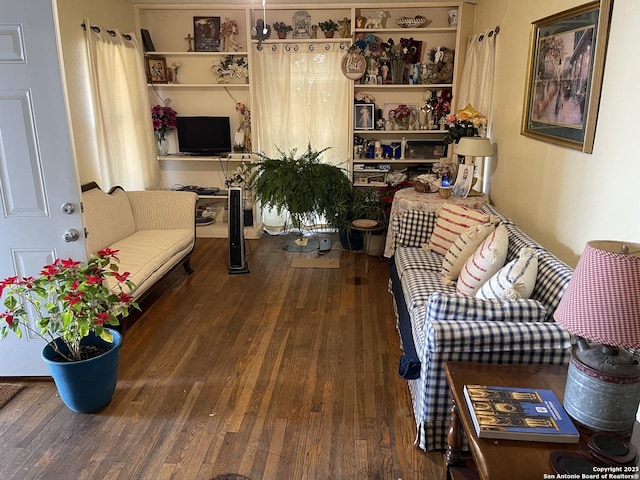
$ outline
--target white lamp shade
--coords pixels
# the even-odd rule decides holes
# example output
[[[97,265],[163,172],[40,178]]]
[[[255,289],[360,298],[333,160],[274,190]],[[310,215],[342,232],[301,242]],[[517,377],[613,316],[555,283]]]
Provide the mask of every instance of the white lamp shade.
[[[624,348],[640,348],[640,244],[612,241],[592,241],[587,244],[564,294],[554,315],[556,322],[572,333],[586,339],[606,345]]]
[[[479,157],[494,156],[494,151],[493,145],[488,138],[480,137],[462,137],[454,147],[454,153],[463,156]]]

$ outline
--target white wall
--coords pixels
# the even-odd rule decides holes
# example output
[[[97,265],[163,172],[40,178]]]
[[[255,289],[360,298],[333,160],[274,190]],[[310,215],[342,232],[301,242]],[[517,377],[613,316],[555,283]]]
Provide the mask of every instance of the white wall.
[[[56,0],[60,27],[64,67],[68,92],[70,113],[76,153],[79,179],[82,184],[99,178],[94,172],[97,167],[94,161],[96,149],[91,111],[87,106],[91,101],[89,86],[87,60],[83,30],[81,26],[86,17],[91,23],[109,29],[117,29],[124,33],[134,31],[135,24],[132,5],[126,0]]]
[[[586,3],[585,0],[479,0],[476,18],[477,33],[500,25],[497,54],[492,139],[497,145],[497,155],[494,159],[491,180],[491,199],[496,206],[515,220],[524,230],[570,265],[575,266],[586,242],[595,239],[613,239],[640,242],[639,199],[640,183],[640,129],[635,110],[640,94],[637,84],[640,73],[640,63],[633,52],[637,28],[640,23],[640,3],[635,0],[615,0],[594,149],[591,155],[541,142],[520,135],[531,23],[552,14]]]

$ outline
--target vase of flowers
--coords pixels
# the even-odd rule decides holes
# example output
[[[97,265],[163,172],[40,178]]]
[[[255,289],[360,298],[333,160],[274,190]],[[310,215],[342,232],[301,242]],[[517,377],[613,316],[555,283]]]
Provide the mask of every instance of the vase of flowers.
[[[63,402],[73,411],[85,413],[100,409],[110,402],[116,387],[118,351],[122,338],[120,334],[111,328],[119,325],[119,318],[128,316],[131,308],[140,309],[129,292],[135,287],[128,272],[119,273],[117,251],[105,248],[84,263],[70,259],[64,260],[58,259],[50,265],[46,265],[37,277],[10,277],[0,282],[0,295],[4,295],[4,311],[0,313],[0,338],[5,339],[11,330],[19,338],[27,331],[45,340],[47,344],[43,350],[42,357],[49,367]]]
[[[459,142],[460,138],[467,136],[478,136],[480,131],[485,129],[487,124],[487,120],[485,116],[481,114],[473,108],[469,103],[464,109],[460,110],[455,114],[451,114],[446,117],[446,122],[448,131],[444,138],[445,143],[450,144]]]
[[[415,122],[415,115],[409,107],[405,104],[400,104],[394,109],[395,111],[394,121],[400,130],[408,130],[412,128]]]
[[[166,137],[167,133],[173,130],[177,127],[176,114],[175,110],[168,106],[155,105],[151,109],[151,113],[154,131],[156,137],[158,152],[159,155],[166,155],[168,152],[168,146]]]

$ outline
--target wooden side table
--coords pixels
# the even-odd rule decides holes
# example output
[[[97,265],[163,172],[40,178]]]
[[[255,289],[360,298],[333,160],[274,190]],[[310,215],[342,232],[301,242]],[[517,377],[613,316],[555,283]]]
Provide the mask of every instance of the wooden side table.
[[[380,231],[384,229],[385,225],[381,222],[373,220],[355,220],[351,222],[349,229],[359,231],[364,234],[364,244],[365,266],[365,273],[368,273],[368,254],[366,250],[370,242],[371,234],[374,232]]]
[[[531,442],[509,440],[479,439],[476,434],[466,403],[463,391],[464,384],[472,384],[551,389],[561,402],[563,398],[567,369],[567,365],[507,365],[485,364],[470,362],[450,362],[445,365],[446,375],[453,395],[452,418],[448,438],[448,446],[445,457],[445,466],[444,479],[456,478],[456,465],[463,466],[465,460],[461,454],[462,446],[462,427],[467,436],[471,452],[479,478],[486,480],[506,479],[511,478],[521,480],[541,480],[545,474],[555,475],[548,456],[555,451],[570,451],[587,453],[586,437],[582,433],[579,444],[561,443]],[[459,473],[470,474],[462,468]]]

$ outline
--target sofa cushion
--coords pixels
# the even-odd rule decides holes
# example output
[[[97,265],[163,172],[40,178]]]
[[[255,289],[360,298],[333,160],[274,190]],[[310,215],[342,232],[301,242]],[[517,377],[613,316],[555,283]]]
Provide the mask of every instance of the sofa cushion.
[[[490,221],[490,215],[484,213],[480,211],[449,203],[446,203],[437,210],[438,217],[433,232],[430,237],[427,246],[428,249],[444,256],[451,245],[461,233],[475,225],[486,223]]]
[[[538,266],[537,254],[535,250],[525,247],[521,249],[518,259],[513,260],[506,265],[481,286],[476,295],[477,298],[486,299],[505,299],[512,300],[530,297],[533,291],[537,274]]]
[[[178,229],[174,230],[145,230],[137,232],[111,245],[111,249],[118,250],[118,266],[120,272],[131,272],[131,279],[137,287],[147,280],[159,269],[165,267],[168,261],[176,255],[181,255],[186,251],[190,250],[193,243],[193,231],[189,229]],[[107,283],[111,289],[115,286],[115,280],[110,276]]]
[[[506,227],[501,223],[479,246],[475,252],[468,258],[460,272],[456,286],[457,293],[467,296],[473,296],[483,283],[496,273],[504,264],[506,258],[509,240]]]
[[[408,211],[401,216],[394,218],[392,227],[394,232],[396,246],[414,247],[418,247],[427,242],[434,228],[436,222],[437,216],[436,212]]]
[[[496,229],[494,224],[489,223],[476,225],[461,233],[446,253],[443,260],[441,272],[445,284],[449,285],[453,285],[466,261],[474,252],[482,241],[491,233]]]
[[[130,203],[126,193],[120,189],[116,189],[111,195],[97,188],[82,193],[84,227],[87,232],[87,249],[91,255],[121,239],[127,237],[135,232],[135,223]]]

